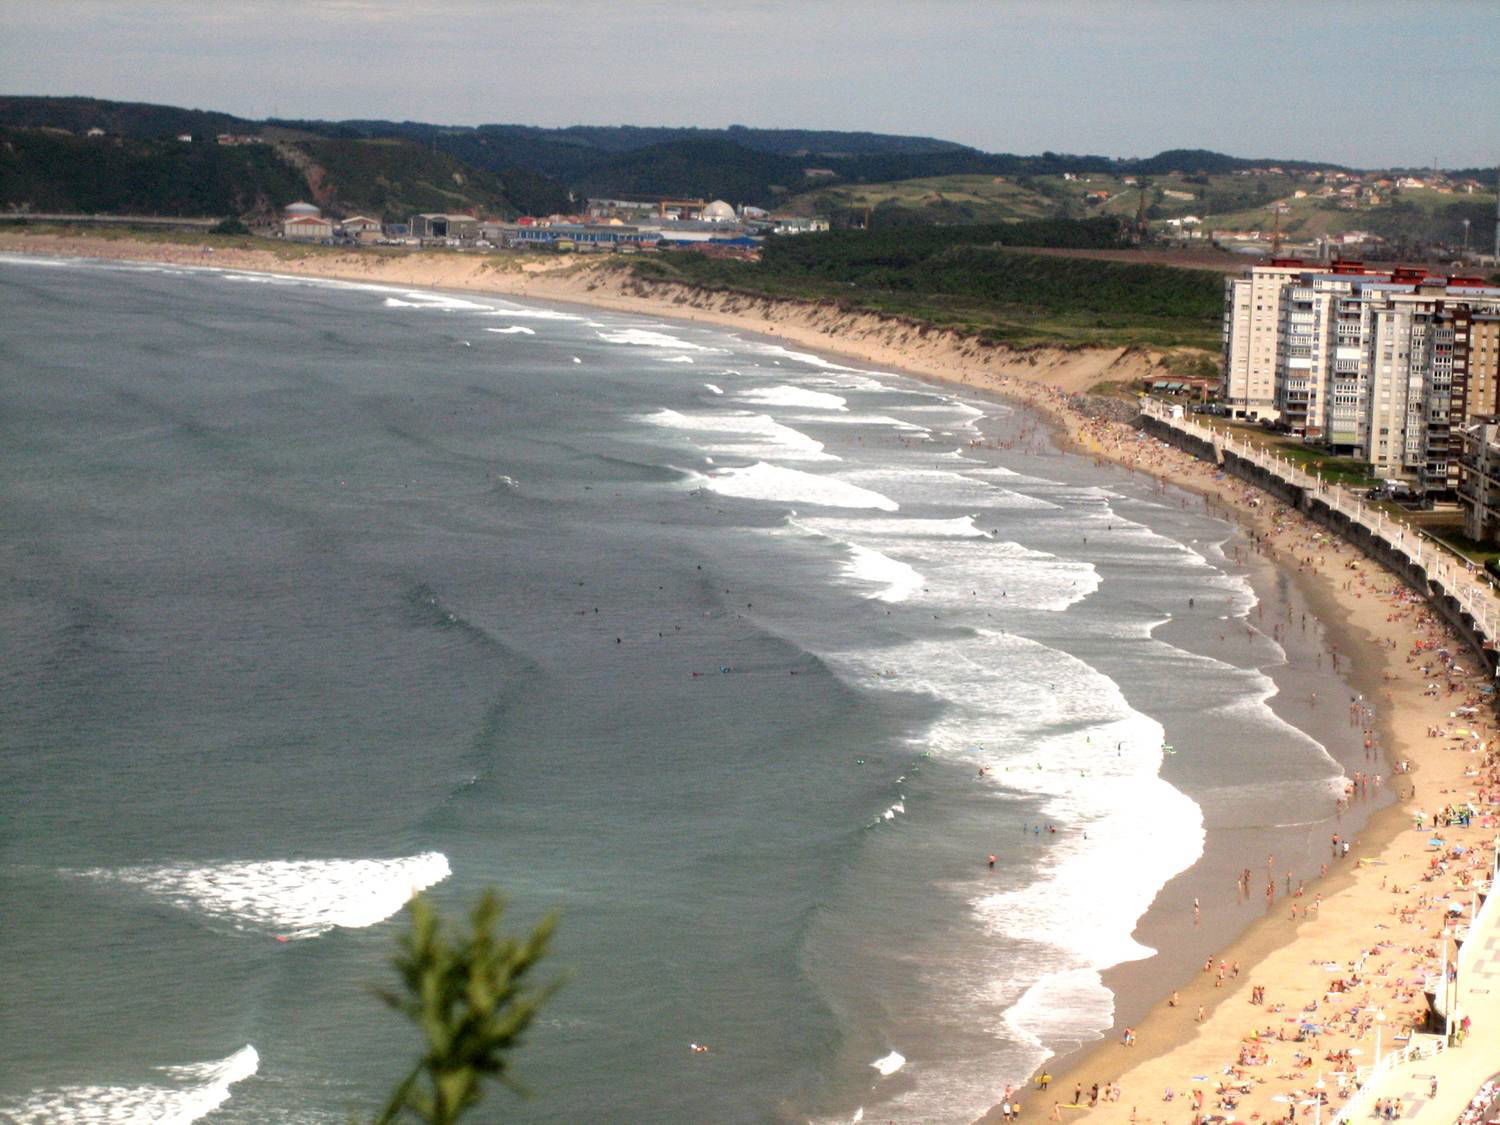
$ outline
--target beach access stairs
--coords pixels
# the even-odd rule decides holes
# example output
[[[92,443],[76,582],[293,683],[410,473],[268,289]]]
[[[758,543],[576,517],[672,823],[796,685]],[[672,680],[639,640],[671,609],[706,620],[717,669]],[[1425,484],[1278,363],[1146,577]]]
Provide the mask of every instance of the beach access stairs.
[[[1147,433],[1218,467],[1226,474],[1269,493],[1395,572],[1405,583],[1426,597],[1435,610],[1462,636],[1494,677],[1500,667],[1495,645],[1500,636],[1500,601],[1479,569],[1419,530],[1391,517],[1342,488],[1306,472],[1285,457],[1255,445],[1230,432],[1214,429],[1186,416],[1180,408],[1148,397],[1141,401],[1140,427]]]

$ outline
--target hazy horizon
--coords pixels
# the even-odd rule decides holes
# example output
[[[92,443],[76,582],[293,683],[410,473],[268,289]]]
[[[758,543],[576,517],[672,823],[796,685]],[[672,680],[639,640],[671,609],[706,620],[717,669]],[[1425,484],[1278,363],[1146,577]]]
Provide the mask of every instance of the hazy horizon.
[[[15,92],[161,103],[262,118],[414,120],[440,124],[611,125],[825,129],[930,136],[997,153],[1059,152],[1130,158],[1176,148],[1208,148],[1242,157],[1313,161],[1361,167],[1473,167],[1500,164],[1500,72],[1490,55],[1500,36],[1500,5],[1453,2],[1242,5],[1221,0],[988,4],[939,0],[916,7],[884,0],[861,4],[855,20],[846,4],[735,0],[696,10],[652,0],[621,4],[582,0],[565,8],[530,0],[484,4],[469,0],[334,0],[322,4],[277,0],[225,10],[173,0],[63,1],[43,6],[0,0],[8,31],[0,45],[0,66]]]

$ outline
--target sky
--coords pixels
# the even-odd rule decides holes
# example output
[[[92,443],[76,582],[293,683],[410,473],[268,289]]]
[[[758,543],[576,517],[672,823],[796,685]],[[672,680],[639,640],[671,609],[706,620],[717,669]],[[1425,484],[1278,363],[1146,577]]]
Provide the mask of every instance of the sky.
[[[1500,165],[1500,0],[1054,0],[1045,3],[960,0],[555,0],[303,0],[0,0],[0,93],[92,96],[222,110],[248,117],[408,119],[441,123],[612,124],[825,128],[936,136],[995,152],[1060,152],[1142,157],[1169,148],[1206,148],[1241,156],[1317,160],[1363,167]]]

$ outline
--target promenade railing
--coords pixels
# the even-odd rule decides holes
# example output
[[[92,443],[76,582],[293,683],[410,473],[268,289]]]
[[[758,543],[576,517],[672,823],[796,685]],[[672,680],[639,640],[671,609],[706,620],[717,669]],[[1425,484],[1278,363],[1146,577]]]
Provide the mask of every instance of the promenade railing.
[[[1356,1071],[1357,1090],[1336,1114],[1336,1120],[1343,1125],[1355,1125],[1374,1116],[1375,1101],[1380,1097],[1381,1083],[1396,1067],[1413,1060],[1433,1057],[1444,1049],[1445,1044],[1440,1036],[1413,1034],[1405,1045],[1383,1053],[1372,1066]]]
[[[1350,522],[1364,528],[1371,536],[1421,569],[1440,594],[1453,598],[1471,621],[1482,642],[1493,642],[1500,633],[1500,606],[1489,584],[1476,576],[1474,565],[1443,546],[1426,533],[1394,519],[1343,488],[1306,471],[1289,459],[1237,435],[1209,427],[1182,413],[1180,408],[1149,398],[1142,401],[1142,414],[1212,446],[1220,463],[1225,452],[1254,465],[1280,481],[1295,486]]]

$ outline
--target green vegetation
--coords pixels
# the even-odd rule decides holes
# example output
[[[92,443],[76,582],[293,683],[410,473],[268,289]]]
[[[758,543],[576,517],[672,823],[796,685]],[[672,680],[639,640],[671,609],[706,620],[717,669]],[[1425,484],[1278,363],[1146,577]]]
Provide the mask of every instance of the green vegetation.
[[[765,206],[773,205],[778,197],[804,185],[803,160],[751,150],[727,140],[693,140],[664,143],[612,156],[579,175],[575,182],[581,193],[591,196],[636,195],[673,195],[697,198],[723,198]]]
[[[45,212],[120,213],[195,216],[237,215],[285,206],[307,191],[301,175],[268,146],[229,147],[171,139],[136,140],[119,137],[87,138],[41,130],[0,128],[0,205]]]
[[[1306,445],[1298,441],[1280,441],[1270,444],[1275,452],[1286,457],[1301,469],[1328,482],[1358,488],[1367,488],[1379,483],[1372,474],[1369,463],[1355,458],[1337,457],[1313,446]]]
[[[1492,542],[1482,542],[1471,539],[1463,533],[1462,514],[1449,512],[1423,512],[1411,513],[1401,512],[1402,517],[1414,523],[1424,532],[1460,556],[1480,566],[1500,559],[1500,548]]]
[[[1015,221],[1050,216],[1068,217],[1105,216],[1133,219],[1142,208],[1153,229],[1162,232],[1167,219],[1194,216],[1207,228],[1271,232],[1279,224],[1283,237],[1293,242],[1363,230],[1385,239],[1393,256],[1421,256],[1430,245],[1462,246],[1464,218],[1470,220],[1470,247],[1480,250],[1493,242],[1495,195],[1489,188],[1469,194],[1414,188],[1377,192],[1378,202],[1319,195],[1328,185],[1285,167],[1282,172],[1247,175],[1176,170],[1153,175],[1102,172],[1014,176],[959,174],[882,182],[830,182],[785,201],[785,210],[828,217],[837,225],[862,225],[869,210],[873,226],[890,225],[897,221],[938,223]]]
[[[1113,219],[1081,221],[1049,220],[1014,225],[928,228],[909,231],[848,231],[774,239],[765,245],[762,262],[716,259],[693,254],[664,255],[634,262],[641,275],[751,293],[838,302],[841,306],[900,316],[975,333],[985,339],[1022,347],[1049,344],[1212,348],[1217,344],[1222,303],[1222,277],[1216,273],[1126,262],[1028,254],[1011,246],[1118,247],[1124,231]]]
[[[1329,482],[1357,489],[1374,487],[1380,481],[1371,474],[1371,464],[1356,458],[1336,456],[1323,449],[1305,443],[1299,438],[1275,433],[1258,427],[1211,417],[1199,417],[1198,421],[1215,429],[1231,432],[1242,440],[1276,455],[1286,458],[1303,471]]]
[[[324,204],[337,213],[368,213],[389,221],[404,221],[415,213],[477,210],[486,214],[513,216],[517,212],[506,195],[503,183],[494,173],[474,169],[445,153],[436,153],[413,142],[400,139],[319,139],[296,142],[296,149],[311,159],[318,169],[312,176],[321,184]]]
[[[524,1093],[510,1074],[508,1053],[521,1044],[523,1035],[556,985],[536,987],[528,979],[547,952],[556,918],[549,916],[522,940],[498,933],[504,905],[494,892],[486,892],[472,912],[469,932],[453,938],[425,897],[417,896],[410,904],[411,929],[400,941],[401,952],[393,961],[401,982],[401,991],[381,991],[382,999],[417,1025],[425,1042],[423,1056],[393,1093],[375,1125],[390,1125],[407,1117],[433,1125],[451,1125],[481,1102],[486,1080],[495,1080]]]

